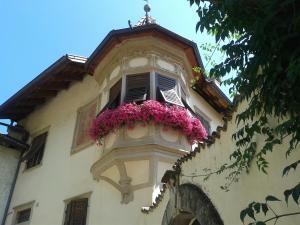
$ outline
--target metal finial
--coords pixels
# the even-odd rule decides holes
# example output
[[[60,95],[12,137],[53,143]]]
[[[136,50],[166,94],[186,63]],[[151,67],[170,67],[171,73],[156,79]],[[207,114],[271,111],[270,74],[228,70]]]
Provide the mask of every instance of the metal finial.
[[[156,20],[152,17],[151,17],[149,13],[151,10],[151,8],[148,2],[148,0],[142,0],[146,2],[146,4],[144,6],[145,16],[141,18],[138,22],[134,27],[143,26],[152,24],[156,24]]]
[[[146,24],[149,24],[149,15],[148,14],[151,10],[151,8],[148,2],[148,0],[143,0],[147,3],[144,5],[144,10],[146,13],[145,17],[146,15]]]

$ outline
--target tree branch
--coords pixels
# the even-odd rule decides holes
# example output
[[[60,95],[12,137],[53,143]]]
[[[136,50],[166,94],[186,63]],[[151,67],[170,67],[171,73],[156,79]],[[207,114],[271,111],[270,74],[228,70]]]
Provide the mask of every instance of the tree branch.
[[[283,217],[296,215],[300,215],[300,212],[296,212],[294,213],[290,213],[278,215],[270,218],[264,221],[264,223],[266,223],[275,219],[276,221],[280,218]]]

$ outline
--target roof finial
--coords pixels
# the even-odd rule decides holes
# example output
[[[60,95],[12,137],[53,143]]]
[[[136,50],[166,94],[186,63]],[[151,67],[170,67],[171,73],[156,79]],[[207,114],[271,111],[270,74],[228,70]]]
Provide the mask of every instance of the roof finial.
[[[144,26],[147,25],[156,24],[156,20],[152,17],[151,17],[149,13],[151,10],[151,8],[148,2],[148,0],[143,0],[147,3],[144,6],[145,16],[141,18],[138,22],[134,27]]]
[[[145,20],[146,24],[149,24],[149,15],[148,14],[151,10],[151,8],[149,4],[148,0],[143,0],[147,3],[144,5],[144,10],[146,14],[145,16],[146,18],[146,22]]]

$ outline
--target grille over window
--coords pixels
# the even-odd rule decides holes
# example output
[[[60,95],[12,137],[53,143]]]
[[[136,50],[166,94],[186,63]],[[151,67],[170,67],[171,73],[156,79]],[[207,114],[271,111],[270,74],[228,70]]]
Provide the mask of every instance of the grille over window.
[[[22,223],[30,220],[31,210],[31,208],[27,208],[29,209],[25,209],[17,212],[16,220],[16,224]]]
[[[65,214],[65,220],[64,225],[86,225],[87,212],[88,202],[88,198],[84,198],[80,199],[72,200],[69,204],[68,202],[67,207]]]

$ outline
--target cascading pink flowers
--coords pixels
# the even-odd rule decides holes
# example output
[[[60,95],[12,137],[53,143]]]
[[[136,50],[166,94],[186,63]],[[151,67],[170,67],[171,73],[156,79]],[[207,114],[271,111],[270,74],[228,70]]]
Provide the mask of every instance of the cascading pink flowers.
[[[204,139],[207,137],[207,133],[205,129],[198,118],[192,117],[185,108],[179,107],[174,105],[172,106],[168,106],[159,102],[152,100],[148,100],[142,104],[138,105],[134,103],[130,103],[121,105],[115,109],[108,109],[102,112],[92,123],[90,131],[91,137],[95,140],[99,141],[108,134],[118,129],[123,126],[128,126],[129,128],[133,128],[136,122],[151,123],[157,125],[161,125],[175,129],[180,131],[186,136],[188,140],[191,144]]]

